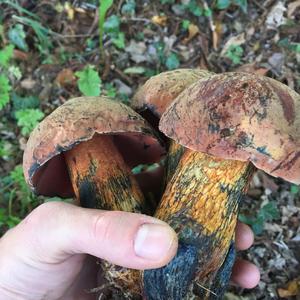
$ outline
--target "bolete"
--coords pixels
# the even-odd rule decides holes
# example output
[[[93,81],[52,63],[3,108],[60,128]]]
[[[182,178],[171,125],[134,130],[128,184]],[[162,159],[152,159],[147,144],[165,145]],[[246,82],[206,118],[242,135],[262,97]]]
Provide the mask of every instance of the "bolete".
[[[164,113],[166,109],[179,94],[188,87],[197,81],[203,78],[207,78],[215,73],[213,73],[202,69],[175,69],[175,70],[163,72],[148,79],[138,90],[134,96],[130,106],[137,111],[155,128],[158,129],[158,124],[162,114]],[[170,179],[173,173],[184,150],[179,144],[172,142],[169,147],[166,166],[167,170],[166,173],[166,182]]]
[[[82,207],[149,213],[150,209],[145,201],[136,179],[130,170],[138,164],[153,163],[159,161],[165,152],[164,148],[156,134],[144,119],[129,107],[117,101],[102,97],[83,97],[70,100],[58,108],[38,125],[30,136],[25,150],[23,163],[25,178],[30,187],[38,194],[48,196],[75,197]],[[139,294],[139,272],[116,267],[103,261],[102,266],[107,270],[105,274],[106,280],[122,288],[117,291],[113,285],[110,293]]]
[[[273,79],[246,73],[224,73],[199,80],[183,91],[172,103],[161,117],[159,128],[165,135],[187,148],[184,153],[174,174],[167,186],[155,216],[170,224],[179,235],[179,248],[176,257],[164,268],[144,272],[144,289],[147,299],[193,299],[195,291],[201,299],[221,299],[230,276],[230,271],[234,257],[232,253],[232,246],[241,196],[246,192],[253,173],[258,168],[275,177],[279,177],[296,184],[300,184],[300,96],[288,87]],[[222,265],[225,259],[227,263],[226,267]]]

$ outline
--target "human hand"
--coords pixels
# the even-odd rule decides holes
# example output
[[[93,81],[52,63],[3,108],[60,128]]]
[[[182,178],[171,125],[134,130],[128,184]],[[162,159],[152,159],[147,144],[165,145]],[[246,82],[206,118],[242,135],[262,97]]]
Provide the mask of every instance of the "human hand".
[[[116,212],[87,209],[60,202],[49,202],[37,208],[17,226],[6,233],[0,240],[0,299],[12,300],[27,299],[33,300],[42,299],[52,300],[57,299],[69,300],[74,299],[94,299],[96,296],[86,293],[91,288],[96,287],[97,267],[93,257],[104,259],[121,266],[138,269],[145,269],[161,267],[169,262],[176,253],[177,245],[177,238],[175,232],[163,222],[148,216],[123,212]],[[238,260],[233,272],[232,280],[243,287],[250,288],[255,286],[259,280],[259,272],[255,266],[247,262]],[[249,227],[243,224],[239,224],[236,235],[236,245],[238,249],[246,249],[253,243],[253,235]]]

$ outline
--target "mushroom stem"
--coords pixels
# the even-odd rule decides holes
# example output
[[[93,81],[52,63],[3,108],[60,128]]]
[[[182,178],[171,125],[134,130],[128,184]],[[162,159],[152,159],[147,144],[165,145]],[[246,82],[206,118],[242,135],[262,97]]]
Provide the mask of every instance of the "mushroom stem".
[[[112,210],[119,210],[133,212],[141,212],[145,210],[145,203],[144,198],[133,175],[120,154],[113,141],[113,136],[103,135],[96,135],[91,140],[78,144],[72,149],[64,153],[68,167],[74,192],[82,207]]]
[[[202,286],[206,289],[217,286],[214,282],[214,277],[219,278],[217,274],[225,259],[233,240],[237,219],[239,204],[241,197],[247,190],[249,182],[255,169],[250,163],[216,158],[206,154],[186,149],[172,178],[169,182],[155,216],[169,223],[178,234],[179,238],[179,248],[176,256],[167,266],[160,269],[145,271],[144,276],[144,288],[148,299],[174,299],[191,299],[194,286]],[[227,280],[230,276],[230,272],[227,272]]]
[[[175,172],[179,162],[186,148],[175,142],[176,141],[171,140],[168,152],[167,160],[166,173],[166,182],[169,182],[172,178]]]
[[[113,210],[119,210],[131,212],[146,212],[147,210],[142,192],[140,190],[137,183],[130,170],[123,158],[114,144],[113,136],[103,135],[95,135],[91,140],[82,142],[74,147],[70,150],[64,153],[75,195],[77,199],[83,207]],[[140,288],[139,281],[140,272],[116,266],[107,262],[101,262],[102,273],[101,283],[104,288],[100,292],[111,300],[111,295],[116,294],[122,295],[125,300],[129,297],[140,295]]]

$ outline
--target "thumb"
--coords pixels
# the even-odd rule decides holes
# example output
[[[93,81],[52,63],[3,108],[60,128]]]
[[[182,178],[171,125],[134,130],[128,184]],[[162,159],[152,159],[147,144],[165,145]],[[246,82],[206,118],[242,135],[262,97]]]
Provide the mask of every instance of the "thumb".
[[[7,234],[10,240],[23,254],[34,255],[41,261],[52,263],[58,263],[75,254],[86,253],[107,260],[112,263],[129,268],[140,269],[157,268],[167,264],[174,256],[177,250],[178,240],[175,232],[164,222],[149,216],[118,211],[110,211],[82,208],[62,202],[48,202],[40,206],[30,214],[16,227]]]

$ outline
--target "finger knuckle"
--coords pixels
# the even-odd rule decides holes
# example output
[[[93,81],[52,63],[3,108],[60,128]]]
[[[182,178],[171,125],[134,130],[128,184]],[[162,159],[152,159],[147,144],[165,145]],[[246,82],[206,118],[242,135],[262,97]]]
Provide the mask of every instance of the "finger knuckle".
[[[22,225],[31,226],[35,226],[38,224],[43,223],[46,221],[44,220],[49,220],[50,218],[58,215],[61,210],[62,212],[62,208],[65,204],[64,203],[56,202],[45,202],[36,208],[22,221]]]

